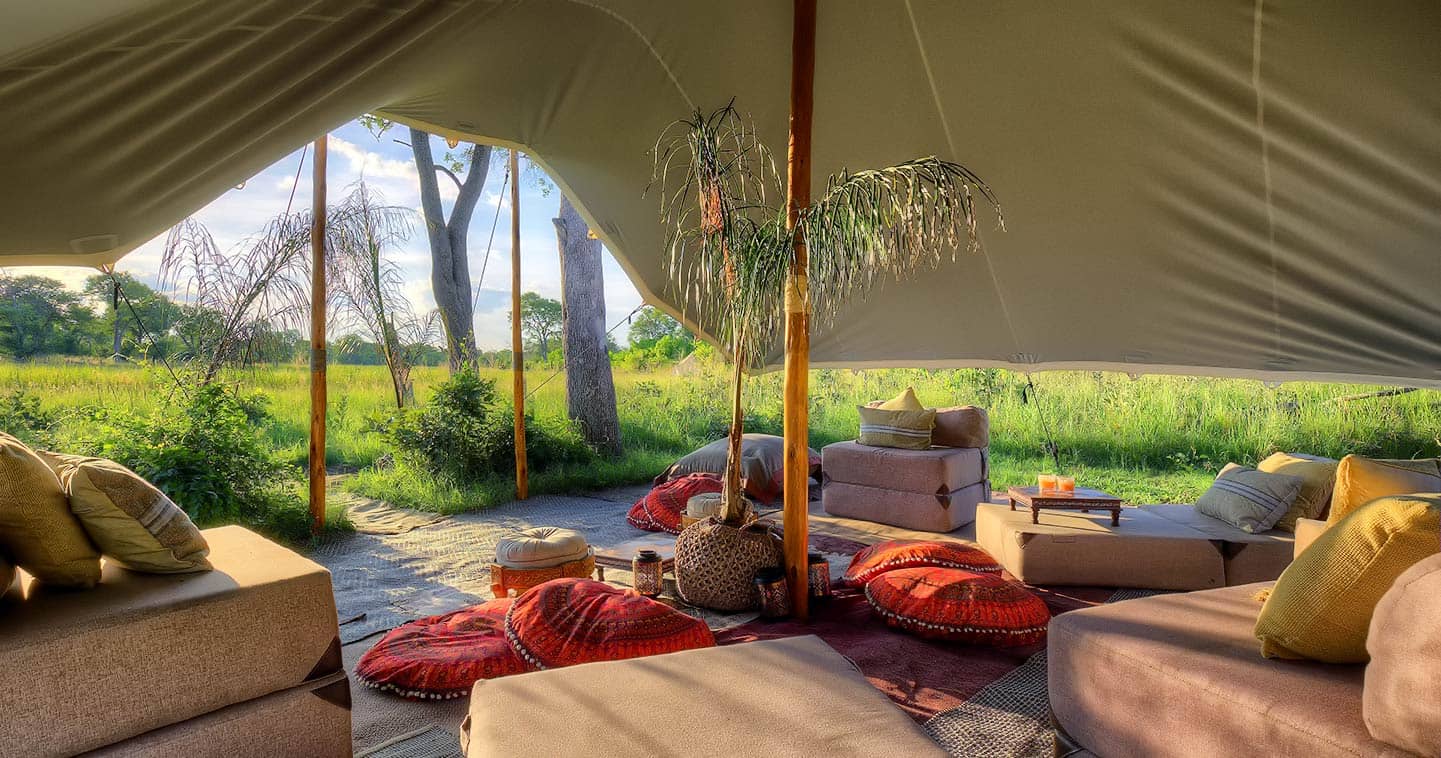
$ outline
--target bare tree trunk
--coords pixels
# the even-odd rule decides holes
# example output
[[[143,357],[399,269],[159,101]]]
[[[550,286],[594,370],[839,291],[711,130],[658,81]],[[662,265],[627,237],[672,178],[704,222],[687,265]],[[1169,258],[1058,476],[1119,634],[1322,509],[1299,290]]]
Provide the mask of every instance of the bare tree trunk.
[[[450,170],[435,164],[430,147],[428,133],[411,127],[410,136],[420,183],[422,206],[432,258],[432,288],[445,332],[451,373],[465,367],[478,369],[478,358],[473,319],[473,306],[467,247],[468,227],[488,172],[491,150],[490,146],[474,145],[466,178],[460,181]],[[458,191],[449,220],[445,218],[438,187],[438,173],[444,173],[456,184]]]
[[[722,520],[728,523],[737,523],[743,518],[744,512],[741,500],[743,496],[743,484],[741,480],[741,463],[743,450],[744,416],[742,406],[742,391],[744,376],[744,363],[741,348],[741,340],[736,338],[733,352],[733,367],[731,407],[732,419],[729,431],[727,461],[723,483],[723,492]]]
[[[567,406],[570,418],[578,422],[587,441],[599,451],[617,455],[622,447],[610,358],[606,347],[604,293],[600,241],[589,238],[587,224],[566,197],[562,197],[558,219],[554,219],[561,259],[563,316],[562,347],[566,371]]]

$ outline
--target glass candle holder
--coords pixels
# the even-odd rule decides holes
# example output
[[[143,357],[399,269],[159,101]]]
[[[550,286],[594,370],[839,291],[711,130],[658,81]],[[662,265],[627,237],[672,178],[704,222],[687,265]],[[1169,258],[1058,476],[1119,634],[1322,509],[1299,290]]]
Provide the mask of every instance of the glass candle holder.
[[[829,564],[824,555],[818,552],[809,552],[808,557],[808,565],[807,569],[809,593],[812,598],[825,599],[832,597],[831,577]]]
[[[651,598],[657,597],[661,594],[663,587],[663,570],[661,557],[655,550],[644,549],[637,552],[632,561],[632,569],[633,573],[632,582],[633,589],[639,594]]]
[[[754,580],[760,599],[760,617],[768,619],[778,619],[790,615],[790,601],[788,584],[784,571],[778,567],[769,567],[758,570]]]
[[[1066,494],[1074,494],[1076,486],[1076,482],[1074,476],[1057,476],[1057,487],[1059,492]]]
[[[1054,492],[1057,488],[1057,476],[1053,474],[1042,474],[1037,476],[1038,486],[1038,490],[1043,493],[1050,492]]]

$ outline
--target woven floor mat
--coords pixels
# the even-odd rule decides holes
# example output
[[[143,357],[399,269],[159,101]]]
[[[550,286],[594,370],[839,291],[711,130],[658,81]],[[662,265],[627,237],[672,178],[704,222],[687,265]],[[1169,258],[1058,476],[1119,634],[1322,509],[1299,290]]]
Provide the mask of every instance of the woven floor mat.
[[[463,758],[460,744],[455,735],[435,725],[427,728],[404,734],[364,751],[355,753],[356,758]]]

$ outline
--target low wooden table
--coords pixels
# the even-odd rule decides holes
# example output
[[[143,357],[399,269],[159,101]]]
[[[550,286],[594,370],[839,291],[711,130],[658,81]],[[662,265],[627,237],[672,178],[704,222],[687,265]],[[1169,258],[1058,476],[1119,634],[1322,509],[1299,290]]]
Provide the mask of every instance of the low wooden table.
[[[1085,513],[1094,510],[1109,510],[1111,514],[1111,526],[1118,526],[1122,504],[1122,499],[1098,490],[1077,487],[1073,493],[1056,492],[1048,491],[1042,494],[1036,486],[1027,487],[1010,487],[1007,491],[1012,512],[1016,510],[1017,504],[1030,508],[1033,524],[1039,523],[1039,513],[1042,508],[1080,510]]]
[[[638,550],[645,549],[654,550],[662,557],[662,573],[673,573],[675,560],[675,536],[666,534],[655,534],[634,539],[604,548],[595,548],[594,555],[597,577],[601,581],[605,581],[604,571],[606,567],[627,570],[632,569],[632,560]]]

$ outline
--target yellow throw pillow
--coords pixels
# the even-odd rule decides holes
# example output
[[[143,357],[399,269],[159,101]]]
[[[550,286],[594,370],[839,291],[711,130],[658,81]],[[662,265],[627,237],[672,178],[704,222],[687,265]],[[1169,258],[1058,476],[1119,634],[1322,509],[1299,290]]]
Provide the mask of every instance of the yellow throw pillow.
[[[1370,502],[1325,531],[1311,546],[1301,553],[1280,576],[1261,611],[1255,629],[1264,657],[1303,658],[1332,663],[1361,663],[1369,660],[1366,644],[1371,617],[1378,602],[1402,573],[1418,562],[1439,551],[1438,534],[1441,530],[1441,494],[1391,496]]]
[[[925,409],[917,411],[880,409],[862,406],[858,408],[860,416],[858,444],[880,447],[923,450],[930,447],[935,411]]]
[[[44,453],[47,462],[55,469],[69,498],[70,508],[84,529],[103,554],[128,569],[149,573],[182,573],[211,570],[212,566],[206,558],[210,549],[203,536],[184,511],[152,484],[122,465],[105,459]]]
[[[1338,465],[1328,524],[1335,525],[1357,508],[1377,498],[1414,493],[1441,492],[1441,470],[1436,459],[1400,460],[1371,459],[1356,455],[1347,455]]]
[[[66,496],[56,475],[41,457],[14,437],[0,432],[0,550],[41,583],[58,587],[85,588],[94,586],[100,579],[99,554],[69,509]]]
[[[924,406],[918,400],[912,387],[907,387],[902,393],[891,399],[880,403],[877,407],[883,410],[894,411],[920,411],[924,410]]]
[[[1273,527],[1289,532],[1294,532],[1296,521],[1301,518],[1316,519],[1323,515],[1331,500],[1338,464],[1337,460],[1292,453],[1277,452],[1260,462],[1256,467],[1258,471],[1295,476],[1302,480],[1300,492],[1288,510]]]

